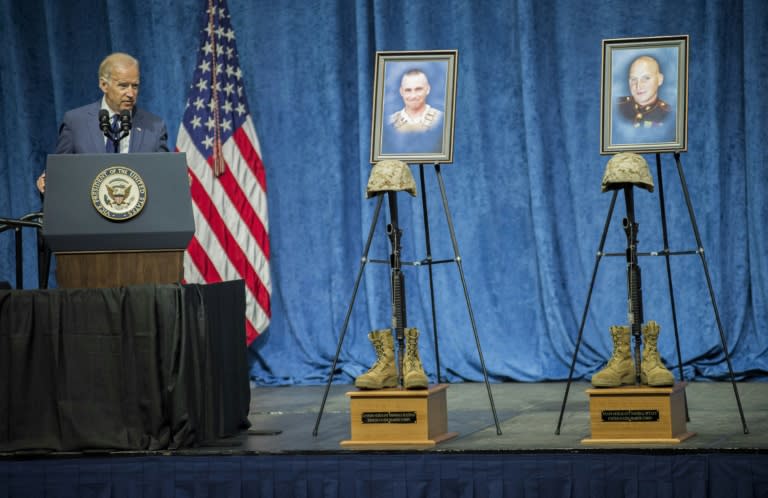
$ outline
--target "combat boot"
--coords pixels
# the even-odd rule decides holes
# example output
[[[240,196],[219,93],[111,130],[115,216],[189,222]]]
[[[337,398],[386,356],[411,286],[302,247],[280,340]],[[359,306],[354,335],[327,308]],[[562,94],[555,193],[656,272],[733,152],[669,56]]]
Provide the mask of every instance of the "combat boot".
[[[642,327],[643,343],[643,348],[641,368],[641,382],[649,386],[654,387],[672,386],[674,383],[674,376],[664,365],[660,357],[657,347],[657,343],[660,327],[656,321],[649,321]]]
[[[405,334],[405,353],[403,361],[403,381],[405,389],[426,389],[428,386],[428,379],[425,373],[419,356],[418,347],[418,339],[419,333],[417,328],[406,328],[404,332]]]
[[[355,386],[361,389],[379,389],[387,387],[397,387],[398,383],[398,375],[395,361],[394,344],[393,336],[389,328],[370,332],[368,337],[372,344],[376,353],[376,361],[372,367],[366,372],[357,377],[355,381]]]
[[[633,384],[635,381],[635,375],[634,364],[631,356],[630,337],[630,329],[626,326],[611,326],[610,331],[613,342],[613,353],[605,368],[593,375],[591,381],[593,386],[598,387],[618,387],[625,384]]]

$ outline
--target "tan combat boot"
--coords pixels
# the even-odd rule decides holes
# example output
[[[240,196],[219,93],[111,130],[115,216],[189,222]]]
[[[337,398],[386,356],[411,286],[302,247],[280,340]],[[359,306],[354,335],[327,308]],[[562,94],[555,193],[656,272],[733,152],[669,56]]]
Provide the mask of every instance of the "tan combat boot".
[[[404,330],[405,338],[405,353],[403,361],[403,381],[405,389],[426,389],[428,386],[428,379],[424,371],[418,352],[418,339],[419,333],[417,328],[407,328]]]
[[[642,327],[643,341],[644,346],[643,348],[641,368],[641,382],[652,387],[672,386],[674,383],[674,376],[664,365],[660,357],[657,347],[657,342],[660,328],[657,322],[653,321],[649,321]]]
[[[611,326],[610,331],[613,342],[613,353],[605,368],[593,375],[591,381],[593,386],[598,387],[618,387],[625,384],[633,384],[635,381],[635,375],[634,364],[631,355],[630,338],[631,336],[629,327],[625,326]]]
[[[373,366],[365,373],[357,377],[355,381],[355,386],[361,389],[379,389],[387,387],[397,387],[398,383],[398,375],[395,361],[394,344],[394,340],[390,329],[383,329],[370,332],[368,336],[375,350],[377,359]]]

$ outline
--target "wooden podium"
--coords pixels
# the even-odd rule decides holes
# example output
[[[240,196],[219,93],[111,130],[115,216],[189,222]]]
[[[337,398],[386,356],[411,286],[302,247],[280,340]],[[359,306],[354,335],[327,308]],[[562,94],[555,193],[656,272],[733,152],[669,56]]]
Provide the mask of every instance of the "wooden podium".
[[[595,388],[586,390],[590,403],[591,436],[582,440],[583,444],[608,444],[612,443],[647,444],[658,443],[677,444],[696,434],[686,430],[685,391],[686,382],[679,382],[671,387],[629,386],[613,388]]]
[[[99,252],[57,253],[56,280],[59,288],[112,288],[131,285],[176,283],[183,281],[183,250],[170,250],[168,251],[153,251]]]
[[[185,153],[131,153],[127,154],[75,154],[49,155],[46,168],[46,193],[44,199],[43,235],[47,248],[55,254],[57,285],[64,288],[112,288],[130,285],[175,283],[183,281],[183,253],[195,231]],[[117,198],[112,196],[122,185],[124,198],[135,202],[121,211],[116,208]],[[129,205],[127,200],[119,206]]]
[[[455,432],[451,433],[447,432],[447,419],[446,384],[431,385],[425,390],[407,390],[400,388],[352,391],[345,393],[350,398],[351,438],[340,442],[342,446],[400,447],[430,447],[456,436]]]

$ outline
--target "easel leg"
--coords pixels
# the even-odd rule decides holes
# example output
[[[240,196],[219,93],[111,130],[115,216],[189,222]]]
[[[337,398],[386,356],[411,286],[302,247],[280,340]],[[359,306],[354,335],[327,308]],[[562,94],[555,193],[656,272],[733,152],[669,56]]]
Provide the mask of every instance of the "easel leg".
[[[573,376],[575,366],[583,335],[583,331],[585,324],[598,269],[603,253],[604,246],[618,193],[618,191],[614,191],[610,204],[600,241],[594,264],[586,301],[584,308],[578,333],[575,348],[570,367],[566,388],[563,399],[556,429],[555,434],[559,436],[565,408]]]
[[[424,165],[420,163],[419,168],[421,190],[422,208],[424,226],[425,238],[426,256],[425,261],[428,267],[428,273],[430,296],[433,330],[433,336],[435,352],[437,383],[442,383],[440,364],[437,324],[436,315],[435,299],[432,262],[431,244],[425,183]]]
[[[361,260],[353,291],[348,308],[339,337],[337,347],[324,392],[320,408],[312,434],[317,437],[319,426],[336,367],[340,354],[343,342],[348,326],[353,307],[364,270],[368,260],[368,255],[383,200],[383,194],[378,194],[375,208],[371,224]]]
[[[656,163],[658,190],[663,243],[663,252],[665,259],[666,270],[674,333],[678,364],[678,374],[680,381],[685,381],[681,352],[680,339],[676,311],[676,306],[673,287],[670,258],[670,252],[666,216],[663,178],[660,154],[656,153]],[[685,406],[686,421],[690,421],[687,400],[687,394],[683,390],[683,398]]]
[[[497,435],[501,435],[502,433],[496,411],[485,364],[470,300],[467,286],[463,270],[462,263],[454,228],[448,205],[445,186],[440,171],[440,165],[435,163],[435,170],[440,189],[444,209],[453,247],[455,259],[461,280],[469,316],[475,340],[481,366],[495,424]]]
[[[685,200],[694,234],[696,240],[697,248],[703,267],[710,297],[728,369],[741,420],[744,434],[749,433],[736,383],[725,334],[720,318],[713,288],[703,248],[686,182],[680,160],[680,153],[676,152],[674,156]]]

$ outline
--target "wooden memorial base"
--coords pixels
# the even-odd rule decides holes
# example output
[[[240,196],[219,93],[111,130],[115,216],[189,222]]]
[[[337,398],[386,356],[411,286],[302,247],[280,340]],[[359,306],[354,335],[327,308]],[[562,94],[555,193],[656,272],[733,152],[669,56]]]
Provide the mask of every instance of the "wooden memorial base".
[[[407,390],[400,388],[352,391],[345,393],[350,399],[351,429],[351,439],[339,442],[343,446],[387,446],[430,447],[456,436],[458,433],[447,433],[447,419],[446,384],[431,385],[425,390]]]
[[[686,382],[679,382],[671,387],[629,386],[613,388],[595,388],[586,390],[590,400],[591,437],[581,439],[583,444],[627,443],[632,444],[664,443],[678,444],[696,434],[686,430],[685,391]]]

